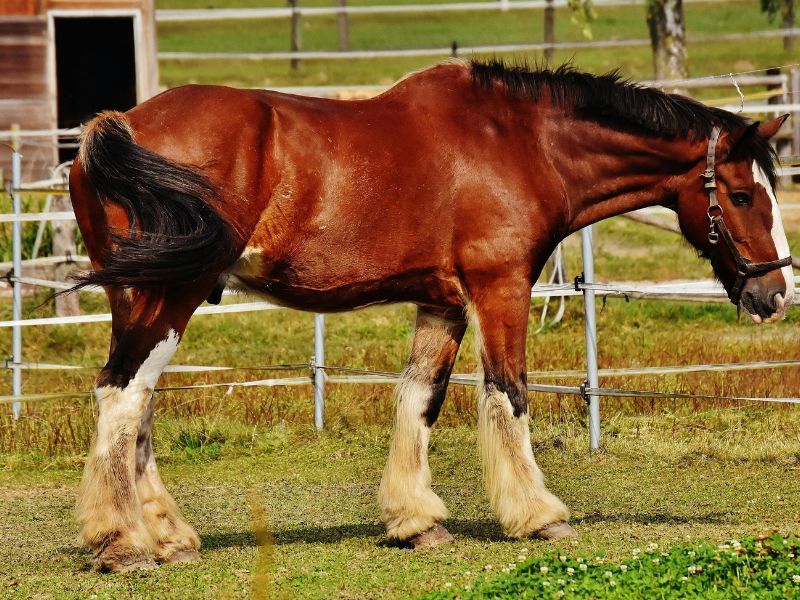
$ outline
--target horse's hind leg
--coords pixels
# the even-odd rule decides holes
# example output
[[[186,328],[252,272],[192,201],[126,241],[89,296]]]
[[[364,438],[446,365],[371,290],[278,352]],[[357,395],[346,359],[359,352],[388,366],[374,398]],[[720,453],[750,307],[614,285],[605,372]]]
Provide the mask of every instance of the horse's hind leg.
[[[184,521],[173,499],[168,492],[160,477],[152,447],[152,427],[155,399],[152,394],[149,404],[141,423],[136,445],[136,487],[141,507],[142,518],[155,544],[154,558],[160,563],[194,562],[200,559],[200,540],[193,528]]]
[[[479,442],[484,468],[485,483],[491,504],[507,535],[514,537],[536,536],[546,540],[576,534],[566,522],[569,514],[565,505],[545,487],[542,474],[534,458],[530,441],[526,379],[525,345],[530,298],[528,286],[510,280],[506,286],[498,285],[497,289],[487,290],[475,299],[472,308],[473,323],[481,346],[481,357],[484,371],[479,400]]]
[[[96,391],[99,412],[96,438],[87,460],[79,492],[77,516],[82,525],[81,541],[95,551],[95,568],[105,571],[118,571],[155,565],[154,558],[159,555],[159,540],[145,519],[137,485],[137,439],[146,416],[156,381],[173,354],[190,316],[203,297],[171,299],[156,294],[133,292],[112,292],[112,342],[109,360],[97,378]]]
[[[444,399],[449,378],[466,325],[463,312],[459,310],[439,312],[419,308],[412,353],[396,393],[395,427],[389,457],[380,486],[379,497],[382,518],[386,524],[388,537],[408,542],[413,546],[431,544],[452,539],[440,523],[447,517],[447,510],[441,500],[431,489],[431,477],[427,456],[429,431],[438,417]]]

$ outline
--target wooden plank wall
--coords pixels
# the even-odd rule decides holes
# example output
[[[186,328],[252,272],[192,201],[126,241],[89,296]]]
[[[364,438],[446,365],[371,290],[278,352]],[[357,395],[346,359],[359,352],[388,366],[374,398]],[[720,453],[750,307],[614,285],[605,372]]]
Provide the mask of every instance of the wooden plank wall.
[[[24,129],[50,129],[56,127],[55,103],[48,83],[48,36],[46,15],[49,10],[77,10],[136,9],[142,11],[142,23],[144,64],[142,71],[144,82],[144,100],[158,93],[158,71],[154,0],[0,0],[0,131],[9,129],[11,123],[17,123]],[[47,140],[38,140],[38,144],[32,142],[26,145],[23,163],[26,179],[46,177],[57,159],[56,152],[42,144]],[[0,168],[10,178],[10,150],[0,142]]]
[[[47,80],[47,25],[44,16],[34,17],[0,17],[0,130],[8,130],[13,123],[19,124],[23,129],[49,129],[55,127],[55,117]],[[43,144],[49,140],[33,140],[24,146],[24,177],[29,179],[47,176],[55,158],[55,151]],[[0,144],[0,165],[7,177],[10,177],[10,150],[5,146]]]

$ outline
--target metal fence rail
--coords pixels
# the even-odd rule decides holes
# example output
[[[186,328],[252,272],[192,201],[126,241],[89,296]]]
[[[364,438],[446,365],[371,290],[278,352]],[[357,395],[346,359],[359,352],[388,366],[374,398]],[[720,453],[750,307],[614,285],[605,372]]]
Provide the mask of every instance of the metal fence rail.
[[[586,384],[579,386],[563,386],[535,383],[527,384],[530,391],[582,396],[588,402],[590,449],[600,446],[600,397],[652,397],[800,403],[799,398],[759,398],[604,388],[599,385],[600,376],[798,367],[800,361],[761,361],[745,363],[628,369],[598,369],[595,296],[619,296],[652,299],[722,300],[727,296],[720,286],[710,281],[671,282],[659,284],[625,283],[599,283],[594,281],[594,265],[591,226],[581,231],[583,275],[571,284],[548,284],[533,286],[531,297],[583,296],[584,302],[587,371],[532,372],[529,377],[586,376]],[[13,262],[0,265],[11,270],[6,277],[13,286],[13,304],[12,319],[0,322],[0,328],[12,328],[12,358],[4,364],[12,373],[12,394],[0,397],[0,403],[11,403],[14,416],[20,417],[23,402],[72,397],[87,397],[91,392],[64,392],[23,395],[22,390],[22,372],[29,369],[70,370],[85,368],[80,366],[24,363],[22,353],[22,327],[89,323],[111,321],[110,313],[66,317],[22,318],[22,285],[33,285],[62,289],[69,284],[40,278],[24,277],[22,270],[26,265],[71,261],[87,261],[86,257],[51,257],[22,261],[22,222],[74,219],[72,212],[22,214],[21,196],[33,190],[21,182],[20,139],[44,136],[76,135],[76,130],[16,131],[6,135],[0,132],[0,139],[12,139],[13,165],[10,192],[13,199],[13,214],[0,216],[0,223],[12,223]],[[314,354],[307,365],[243,366],[238,367],[182,365],[167,367],[164,372],[195,372],[241,370],[310,370],[308,375],[157,388],[161,391],[170,391],[228,387],[261,387],[285,385],[314,385],[315,426],[322,429],[324,421],[324,389],[326,384],[351,384],[356,383],[385,384],[399,381],[399,374],[332,366],[325,364],[324,317],[316,314],[314,330]],[[194,314],[222,314],[280,309],[269,302],[240,302],[199,308]],[[476,385],[476,375],[452,375],[451,382],[457,385]],[[800,104],[764,105],[764,110],[800,110]],[[65,190],[50,190],[37,187],[56,182],[36,182],[36,193],[63,193]]]

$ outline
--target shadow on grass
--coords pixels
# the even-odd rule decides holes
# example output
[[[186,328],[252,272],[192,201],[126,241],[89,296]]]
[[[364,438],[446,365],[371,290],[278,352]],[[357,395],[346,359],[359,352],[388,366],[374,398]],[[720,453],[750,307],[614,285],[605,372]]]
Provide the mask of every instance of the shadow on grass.
[[[276,544],[281,545],[300,543],[321,543],[334,544],[344,540],[362,538],[376,538],[375,545],[394,547],[399,545],[386,538],[384,526],[377,524],[350,524],[330,527],[302,527],[278,529],[274,532]],[[725,513],[709,513],[701,515],[642,514],[615,514],[593,513],[580,518],[574,518],[572,522],[576,527],[609,523],[635,523],[644,525],[663,524],[679,525],[695,523],[712,524],[723,524],[731,521]],[[475,520],[447,520],[444,525],[454,535],[479,541],[497,542],[508,541],[498,523],[490,519],[479,519]],[[235,547],[248,547],[256,545],[253,534],[247,531],[202,535],[202,549],[213,549]]]
[[[284,545],[298,543],[337,543],[347,539],[381,537],[385,531],[383,526],[374,524],[355,524],[327,527],[301,527],[285,529],[278,529],[274,531],[276,545]],[[202,548],[208,549],[255,546],[256,542],[252,532],[245,531],[202,535]]]
[[[645,525],[665,524],[678,525],[697,523],[702,524],[725,524],[730,522],[730,514],[723,512],[716,512],[699,515],[676,515],[661,513],[654,514],[650,513],[631,514],[619,513],[608,514],[604,513],[588,513],[581,518],[573,517],[571,523],[577,526],[607,523],[634,523]]]

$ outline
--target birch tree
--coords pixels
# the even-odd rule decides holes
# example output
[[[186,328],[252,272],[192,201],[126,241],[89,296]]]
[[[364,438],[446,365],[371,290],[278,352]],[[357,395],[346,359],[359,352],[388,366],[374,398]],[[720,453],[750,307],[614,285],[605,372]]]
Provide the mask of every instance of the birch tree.
[[[682,0],[647,0],[647,22],[650,34],[654,68],[656,79],[684,79],[688,76],[685,25]]]

